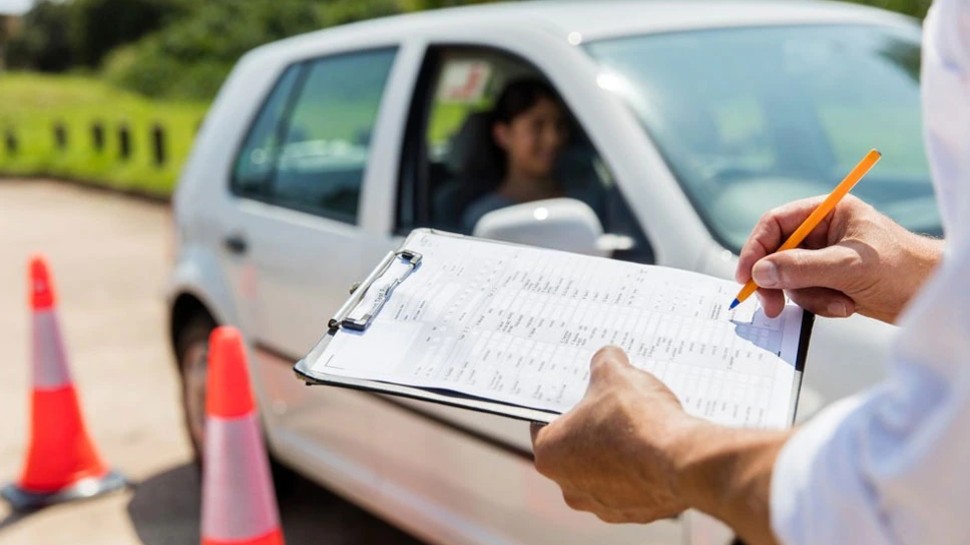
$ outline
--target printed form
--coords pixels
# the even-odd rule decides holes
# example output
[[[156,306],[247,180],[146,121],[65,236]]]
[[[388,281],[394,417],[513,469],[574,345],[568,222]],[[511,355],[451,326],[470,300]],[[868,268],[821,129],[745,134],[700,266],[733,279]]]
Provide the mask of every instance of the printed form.
[[[423,254],[422,263],[395,289],[365,333],[340,328],[313,367],[312,371],[443,390],[561,414],[575,405],[585,393],[592,355],[603,345],[617,345],[626,351],[633,365],[654,374],[674,392],[689,413],[726,425],[761,428],[788,428],[797,391],[796,361],[803,310],[790,304],[778,318],[767,319],[753,298],[730,312],[727,307],[739,288],[735,283],[687,271],[608,260],[535,248],[498,244],[421,232],[408,239],[406,248]],[[406,265],[398,260],[383,276],[394,278]]]

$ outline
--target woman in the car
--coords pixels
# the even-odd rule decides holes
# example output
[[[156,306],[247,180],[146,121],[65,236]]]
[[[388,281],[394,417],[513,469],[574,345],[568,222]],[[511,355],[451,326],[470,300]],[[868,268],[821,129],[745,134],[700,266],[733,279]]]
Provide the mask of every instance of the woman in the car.
[[[503,175],[495,187],[467,207],[462,216],[462,225],[466,232],[472,232],[479,219],[486,214],[497,209],[521,203],[565,196],[565,189],[552,175],[557,159],[569,136],[565,109],[552,87],[538,78],[517,79],[508,84],[498,98],[491,113],[491,135],[495,160],[501,162]]]

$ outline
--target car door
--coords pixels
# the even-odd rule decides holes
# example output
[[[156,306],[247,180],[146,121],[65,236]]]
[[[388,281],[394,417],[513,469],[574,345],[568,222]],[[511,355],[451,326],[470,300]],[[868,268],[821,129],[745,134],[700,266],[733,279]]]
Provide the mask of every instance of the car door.
[[[413,423],[417,418],[397,417],[408,426],[407,438],[388,429],[386,442],[395,444],[395,450],[384,454],[388,477],[400,488],[420,491],[427,499],[444,504],[450,498],[453,509],[515,543],[642,543],[645,539],[668,543],[680,541],[680,527],[669,520],[644,528],[609,526],[564,506],[558,489],[532,469],[528,427],[524,422],[423,402],[397,398],[391,402],[430,422],[427,426]],[[488,147],[488,111],[504,84],[519,77],[543,77],[543,72],[524,59],[497,48],[461,45],[436,45],[429,47],[414,93],[404,144],[395,233],[403,236],[414,227],[432,227],[452,231],[460,229],[456,197],[459,193],[467,163],[481,163],[472,156]],[[598,211],[607,231],[636,241],[633,247],[614,256],[644,262],[653,261],[652,248],[613,181],[609,169],[587,138],[580,124],[573,119],[572,136],[563,157],[568,177],[567,183],[589,183],[590,206]],[[501,519],[500,527],[491,524]]]
[[[385,93],[397,55],[396,46],[332,54],[294,63],[285,70],[254,121],[235,162],[232,185],[236,207],[227,230],[226,246],[243,263],[233,290],[250,323],[248,334],[255,349],[255,383],[271,443],[285,460],[293,457],[293,449],[279,446],[288,441],[327,454],[366,463],[368,448],[364,437],[352,431],[366,425],[367,412],[345,409],[359,394],[308,389],[293,378],[292,365],[322,336],[331,313],[345,300],[351,284],[364,276],[392,244],[388,235],[367,228],[362,195],[367,186],[391,183],[375,175],[375,129],[380,126]]]
[[[415,91],[404,148],[397,231],[403,235],[414,227],[427,226],[449,231],[462,229],[457,219],[468,202],[460,198],[466,187],[496,174],[485,172],[481,155],[491,147],[492,132],[489,123],[489,109],[506,83],[522,77],[543,78],[543,72],[521,57],[499,49],[481,46],[442,46],[429,47],[422,75]],[[568,111],[570,139],[561,154],[556,174],[562,184],[576,188],[575,194],[595,211],[607,232],[628,238],[634,243],[629,249],[616,252],[613,257],[646,263],[653,262],[652,246],[626,203],[625,197],[614,182],[609,168],[587,137],[580,123]],[[520,425],[505,419],[416,402],[405,401],[419,409],[467,426],[505,443],[527,451],[528,443]]]

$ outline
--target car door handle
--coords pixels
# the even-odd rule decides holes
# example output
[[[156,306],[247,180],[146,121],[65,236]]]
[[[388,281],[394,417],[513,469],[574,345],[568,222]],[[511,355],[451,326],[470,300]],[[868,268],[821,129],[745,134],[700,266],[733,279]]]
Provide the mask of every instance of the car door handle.
[[[227,235],[224,241],[224,247],[231,253],[240,255],[245,254],[248,248],[248,244],[245,238],[239,234]]]

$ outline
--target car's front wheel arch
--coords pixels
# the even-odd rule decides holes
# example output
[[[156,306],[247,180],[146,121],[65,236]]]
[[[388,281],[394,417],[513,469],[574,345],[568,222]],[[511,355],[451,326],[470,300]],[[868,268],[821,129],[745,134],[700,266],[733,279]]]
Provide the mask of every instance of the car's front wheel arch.
[[[204,458],[205,436],[205,419],[206,375],[208,361],[208,340],[212,330],[219,325],[216,320],[198,300],[189,295],[184,295],[177,299],[172,314],[172,330],[173,348],[180,380],[181,400],[184,424],[195,462],[200,469]],[[277,460],[267,444],[267,450],[277,493],[286,493],[296,478],[292,470]],[[181,297],[193,298],[193,302]],[[181,308],[178,301],[183,301]]]

